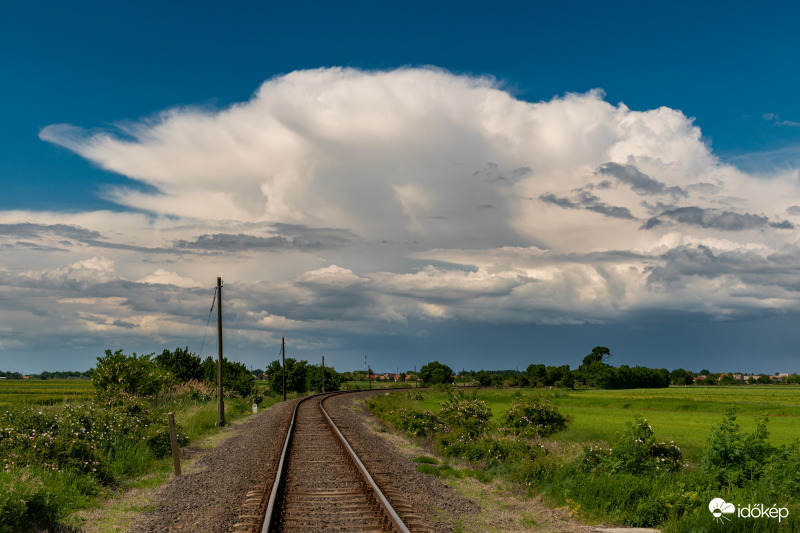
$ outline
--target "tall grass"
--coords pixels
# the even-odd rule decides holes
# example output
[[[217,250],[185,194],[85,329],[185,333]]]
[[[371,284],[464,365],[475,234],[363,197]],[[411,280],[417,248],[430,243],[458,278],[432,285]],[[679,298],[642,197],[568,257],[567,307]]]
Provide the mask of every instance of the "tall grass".
[[[0,471],[0,533],[9,533],[46,530],[56,524],[71,512],[89,505],[100,490],[99,482],[93,478],[69,471],[56,472],[35,466],[24,468]]]
[[[499,428],[502,413],[510,409],[515,396],[544,393],[566,414],[574,417],[570,428],[549,438],[531,441],[543,447],[526,457],[513,453],[501,461],[491,455],[479,460],[475,468],[543,496],[556,506],[565,506],[589,519],[641,527],[660,526],[665,533],[683,533],[800,531],[800,445],[791,444],[800,434],[800,387],[775,387],[765,388],[699,388],[620,391],[591,391],[480,389],[478,397],[488,403],[494,416],[487,436],[479,444],[488,448],[492,439],[502,444]],[[671,471],[656,455],[653,469],[625,470],[626,445],[635,447],[644,442],[625,435],[626,423],[639,413],[643,413],[654,431],[653,442],[660,449],[669,448],[671,439],[683,450],[683,461],[676,459],[679,471]],[[366,402],[376,415],[402,429],[421,412],[436,417],[447,394],[434,391],[414,394],[380,395]],[[759,504],[789,509],[787,519],[735,517],[723,524],[715,521],[708,504],[717,497],[740,506]],[[745,471],[754,473],[735,482],[719,482],[719,469],[707,468],[706,451],[711,447],[709,435],[714,435],[718,446],[725,448],[719,468],[735,470],[733,461],[741,462]],[[720,433],[724,409],[734,404],[741,412],[739,437]],[[452,438],[434,431],[424,433],[424,441],[447,455],[446,445]],[[751,413],[773,414],[761,439]],[[589,445],[602,445],[605,463],[596,467],[586,460],[594,455]],[[693,400],[692,393],[697,393],[696,405],[686,405]],[[640,462],[646,464],[654,458],[649,456]]]
[[[106,487],[126,486],[138,478],[160,470],[169,469],[170,458],[159,458],[150,441],[142,438],[121,438],[111,442],[97,441],[102,450],[96,473],[89,464],[80,473],[62,465],[50,464],[46,466],[31,461],[31,449],[15,448],[13,441],[1,442],[0,451],[0,533],[54,530],[61,526],[71,513],[92,504]],[[173,411],[176,421],[192,443],[217,430],[217,402],[192,400],[184,398],[162,406],[166,425],[166,410]],[[57,431],[56,426],[64,422],[66,411],[95,412],[87,409],[101,409],[103,402],[89,403],[69,402],[63,405],[31,408],[23,402],[16,405],[26,413],[28,420],[39,415],[44,419],[55,413],[59,422],[52,427],[47,426],[26,435],[39,434],[44,431]],[[230,423],[252,413],[252,404],[247,398],[225,398],[226,422]],[[278,397],[267,397],[261,403],[262,409],[282,400]],[[115,427],[124,421],[112,420],[107,422]],[[54,441],[45,438],[46,445],[53,446]],[[19,432],[9,432],[16,440]]]

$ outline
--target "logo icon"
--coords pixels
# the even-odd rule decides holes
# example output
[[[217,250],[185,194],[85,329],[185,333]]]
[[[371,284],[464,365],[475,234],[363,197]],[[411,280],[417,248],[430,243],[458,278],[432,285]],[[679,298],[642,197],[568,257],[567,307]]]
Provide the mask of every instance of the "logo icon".
[[[735,513],[736,508],[735,508],[734,504],[725,502],[722,498],[713,498],[709,504],[709,510],[714,517],[715,521],[722,523],[725,521],[730,521],[730,518],[723,515]]]

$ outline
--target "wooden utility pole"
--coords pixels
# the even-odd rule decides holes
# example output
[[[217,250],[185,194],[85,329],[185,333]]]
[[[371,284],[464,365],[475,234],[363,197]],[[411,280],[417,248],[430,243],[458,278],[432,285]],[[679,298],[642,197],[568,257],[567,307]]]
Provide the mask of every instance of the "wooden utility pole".
[[[414,372],[415,388],[419,387],[418,386],[418,377],[416,367],[416,365],[414,365]]]
[[[221,427],[225,425],[225,419],[223,393],[223,348],[222,325],[222,280],[219,276],[217,279],[218,313],[218,403],[217,426]]]
[[[325,394],[325,371],[324,356],[322,356],[322,362],[321,366],[322,374],[322,387],[321,392]]]
[[[282,357],[282,381],[283,397],[283,401],[286,401],[286,379],[285,356],[285,339],[286,338],[282,337],[282,345],[281,349]]]

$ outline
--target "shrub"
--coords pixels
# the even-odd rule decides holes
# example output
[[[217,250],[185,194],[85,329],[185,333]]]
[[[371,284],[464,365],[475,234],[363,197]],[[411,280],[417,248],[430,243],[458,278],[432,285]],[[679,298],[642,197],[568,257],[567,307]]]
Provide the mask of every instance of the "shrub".
[[[502,421],[500,431],[506,433],[525,437],[546,436],[566,429],[569,417],[560,413],[547,397],[542,396],[514,397],[511,409],[506,412]]]
[[[119,391],[133,395],[142,396],[148,396],[153,395],[172,384],[175,380],[174,376],[168,371],[158,366],[150,355],[137,356],[135,353],[130,356],[124,354],[122,349],[112,353],[111,350],[105,350],[105,356],[97,358],[97,366],[89,372],[93,385],[101,396]]]
[[[437,440],[437,445],[442,454],[463,459],[472,463],[482,463],[487,466],[503,463],[507,461],[518,462],[522,460],[532,459],[541,453],[542,448],[538,446],[532,446],[526,442],[514,439],[498,439],[490,437],[470,435],[466,432],[457,430],[440,435]]]
[[[477,399],[475,390],[471,395],[467,395],[460,389],[454,388],[448,391],[448,400],[441,404],[440,418],[451,428],[456,429],[468,436],[475,437],[485,433],[492,414],[490,409],[486,402]]]
[[[747,480],[755,479],[759,477],[768,457],[776,450],[768,444],[767,419],[766,415],[756,419],[756,429],[753,433],[745,435],[736,421],[736,409],[732,407],[727,409],[722,422],[713,428],[707,439],[707,445],[701,458],[701,470],[712,477],[721,485],[727,485],[732,484],[740,486]]]
[[[216,388],[208,382],[203,382],[193,379],[183,383],[172,386],[169,391],[170,395],[174,401],[181,401],[188,400],[202,402],[207,402],[213,400],[216,395]]]
[[[583,468],[587,471],[593,471],[604,470],[615,473],[641,474],[645,473],[672,472],[679,470],[682,465],[682,453],[679,447],[672,442],[656,442],[652,428],[643,417],[637,416],[632,422],[628,422],[626,430],[611,448],[600,446],[584,446]]]
[[[133,440],[144,441],[156,455],[164,455],[163,435],[169,443],[166,417],[163,410],[151,408],[149,402],[145,399],[123,393],[118,393],[105,399],[102,403],[67,404],[60,408],[38,409],[30,407],[7,411],[0,415],[0,457],[4,465],[38,465],[57,470],[69,469],[86,473],[103,481],[109,481],[113,477],[109,469],[109,451],[119,444]],[[187,439],[182,428],[177,426],[179,443],[185,444]]]

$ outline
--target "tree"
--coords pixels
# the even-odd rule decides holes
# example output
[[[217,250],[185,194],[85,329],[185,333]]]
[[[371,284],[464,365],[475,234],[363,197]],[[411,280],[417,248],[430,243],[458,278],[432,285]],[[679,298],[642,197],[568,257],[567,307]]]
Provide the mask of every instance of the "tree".
[[[590,354],[584,357],[583,362],[587,367],[592,365],[596,363],[605,363],[606,360],[610,359],[611,355],[609,348],[601,346],[597,346],[593,348]]]
[[[453,371],[449,366],[442,364],[437,361],[433,361],[422,366],[419,373],[420,377],[426,386],[437,384],[449,384],[453,383]]]
[[[306,371],[306,384],[307,390],[321,392],[322,388],[322,384],[321,375],[322,377],[321,365],[309,365]],[[325,392],[339,391],[341,389],[342,375],[336,372],[334,368],[325,366]]]
[[[531,364],[527,367],[526,372],[527,376],[531,385],[531,386],[544,385],[546,376],[546,366],[543,364]]]
[[[286,358],[286,392],[296,392],[301,394],[307,391],[307,375],[308,365],[307,361],[303,360],[298,361],[293,358]],[[275,360],[267,367],[266,372],[269,376],[268,381],[273,392],[278,394],[282,394],[282,369],[280,361]]]
[[[138,396],[144,396],[153,395],[172,384],[175,379],[172,373],[159,367],[152,358],[152,354],[139,356],[135,353],[129,356],[124,354],[121,349],[114,352],[107,348],[103,357],[98,357],[96,367],[89,372],[94,386],[100,393],[119,391]]]
[[[160,367],[170,372],[181,382],[186,382],[193,379],[201,380],[200,370],[201,358],[188,351],[188,347],[183,349],[177,348],[173,351],[166,349],[154,359],[155,363]]]
[[[255,380],[243,363],[232,362],[223,357],[223,387],[235,392],[244,398],[250,395],[255,384]],[[199,373],[203,380],[212,383],[217,383],[218,375],[218,361],[210,356],[201,363]]]
[[[694,383],[692,373],[686,369],[680,368],[673,370],[670,374],[670,380],[672,384],[679,385],[691,385]]]
[[[484,370],[480,370],[475,374],[474,378],[480,386],[490,386],[492,383],[492,375],[488,372]]]

